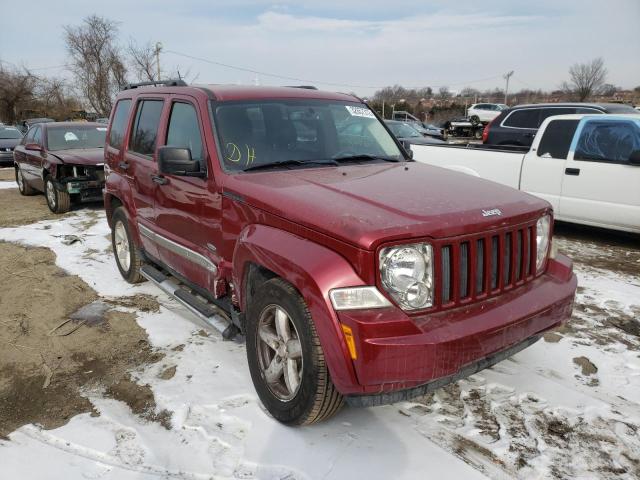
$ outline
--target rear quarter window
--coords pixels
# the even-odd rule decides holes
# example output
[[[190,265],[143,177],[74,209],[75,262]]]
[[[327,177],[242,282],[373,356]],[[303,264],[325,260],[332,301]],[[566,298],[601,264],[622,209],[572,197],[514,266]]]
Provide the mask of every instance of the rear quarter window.
[[[120,149],[123,144],[128,117],[131,105],[131,99],[123,99],[117,103],[110,130],[108,140],[108,144],[115,148]]]
[[[538,147],[537,153],[539,157],[544,157],[549,156],[556,159],[566,159],[578,124],[580,120],[554,120],[548,124]]]
[[[503,125],[507,127],[530,129],[537,129],[539,125],[540,109],[523,109],[521,110],[516,110],[512,112],[508,116],[504,122]]]

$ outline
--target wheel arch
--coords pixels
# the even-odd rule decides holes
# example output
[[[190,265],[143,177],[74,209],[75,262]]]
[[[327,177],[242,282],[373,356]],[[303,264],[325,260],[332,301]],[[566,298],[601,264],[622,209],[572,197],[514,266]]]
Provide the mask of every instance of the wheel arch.
[[[331,305],[328,294],[331,289],[346,286],[364,285],[363,281],[355,272],[346,259],[330,249],[285,231],[272,227],[261,225],[250,225],[240,233],[233,256],[233,278],[239,303],[245,311],[249,309],[252,291],[260,282],[276,277],[282,278],[293,286],[305,301],[313,319],[333,382],[341,393],[353,393],[359,391],[359,385],[337,316]]]

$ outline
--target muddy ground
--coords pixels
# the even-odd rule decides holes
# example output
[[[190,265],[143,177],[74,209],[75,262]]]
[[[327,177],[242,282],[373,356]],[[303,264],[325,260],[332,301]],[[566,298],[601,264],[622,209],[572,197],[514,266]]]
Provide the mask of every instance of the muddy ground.
[[[116,299],[100,299],[94,290],[78,277],[69,275],[55,265],[55,257],[50,249],[26,247],[0,241],[0,437],[4,437],[22,425],[36,423],[48,429],[60,426],[79,413],[93,411],[92,405],[81,393],[87,389],[105,390],[105,395],[127,403],[135,413],[148,420],[157,421],[168,427],[170,419],[169,412],[157,412],[151,389],[130,380],[129,372],[146,364],[157,362],[163,355],[150,347],[145,331],[136,324],[135,313],[123,310],[156,310],[159,304],[148,296],[128,297],[125,304]],[[18,198],[17,190],[0,190],[0,204],[12,207],[0,209],[0,226],[30,223],[51,217],[42,196]]]
[[[11,181],[15,180],[15,174],[13,168],[7,168],[0,168],[0,181]]]

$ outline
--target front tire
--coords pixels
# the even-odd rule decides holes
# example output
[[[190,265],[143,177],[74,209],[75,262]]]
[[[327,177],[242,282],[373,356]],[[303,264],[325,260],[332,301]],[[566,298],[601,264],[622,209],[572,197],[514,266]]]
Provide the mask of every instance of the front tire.
[[[143,264],[140,254],[132,238],[127,217],[123,207],[118,207],[114,212],[112,219],[112,230],[111,234],[113,251],[117,266],[123,278],[128,282],[134,284],[143,282],[146,279],[141,275],[140,270]]]
[[[49,209],[54,213],[60,214],[68,212],[70,209],[71,203],[69,193],[61,190],[56,186],[51,176],[48,176],[45,181],[45,195]]]
[[[324,420],[334,415],[343,406],[343,397],[336,389],[331,380],[322,349],[311,315],[303,299],[290,284],[279,278],[275,278],[263,283],[248,307],[246,330],[246,344],[249,367],[254,385],[260,399],[268,411],[276,420],[289,425],[306,425]]]

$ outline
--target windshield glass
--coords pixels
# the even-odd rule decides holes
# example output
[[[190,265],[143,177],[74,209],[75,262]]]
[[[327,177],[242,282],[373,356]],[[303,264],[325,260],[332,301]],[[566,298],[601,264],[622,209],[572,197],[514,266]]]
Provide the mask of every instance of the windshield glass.
[[[0,126],[0,139],[21,139],[23,135],[22,134],[17,128],[13,127],[8,127]]]
[[[72,149],[100,148],[104,147],[106,132],[107,128],[103,126],[84,125],[80,126],[69,126],[49,127],[47,131],[48,149],[52,151]]]
[[[402,154],[392,138],[367,106],[362,104],[325,100],[293,99],[232,102],[214,104],[214,120],[223,156],[222,164],[226,171],[239,171],[252,167],[279,162],[299,162],[302,166],[306,161],[311,166],[318,166],[315,162],[343,157],[364,155],[402,160]]]
[[[420,137],[422,136],[417,130],[410,126],[406,124],[402,123],[389,123],[388,125],[391,131],[399,138],[403,138]]]

